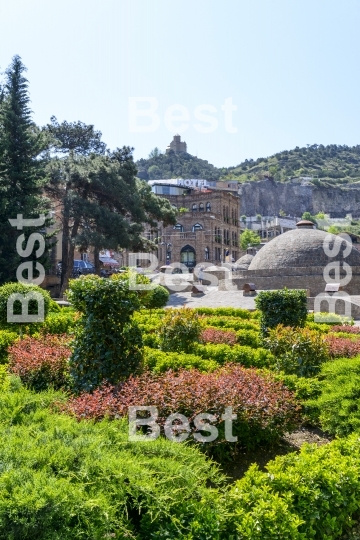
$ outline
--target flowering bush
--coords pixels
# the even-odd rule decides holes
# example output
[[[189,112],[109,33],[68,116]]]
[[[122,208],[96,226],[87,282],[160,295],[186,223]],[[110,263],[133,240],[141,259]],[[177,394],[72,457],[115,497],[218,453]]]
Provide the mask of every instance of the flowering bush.
[[[200,340],[204,343],[222,344],[235,345],[237,341],[237,336],[235,332],[231,330],[222,330],[214,328],[209,327],[201,331]]]
[[[355,334],[360,334],[360,327],[356,326],[346,325],[335,325],[330,328],[330,332],[335,333],[337,332]]]
[[[71,412],[78,418],[101,418],[107,416],[114,418],[127,416],[129,406],[157,406],[159,414],[158,423],[163,426],[166,419],[170,414],[177,412],[185,415],[191,423],[192,432],[197,431],[191,421],[199,413],[213,413],[220,434],[215,444],[224,443],[224,422],[220,419],[226,407],[232,407],[237,419],[233,426],[233,432],[242,446],[250,447],[262,441],[276,440],[285,432],[291,430],[298,421],[299,408],[292,393],[280,382],[268,375],[263,376],[254,370],[230,364],[212,373],[204,374],[195,369],[191,370],[181,370],[177,373],[170,371],[158,376],[149,373],[145,373],[138,377],[132,377],[117,388],[106,385],[90,394],[84,394],[72,399],[65,405],[65,409]]]
[[[321,364],[329,359],[327,343],[322,333],[306,328],[295,328],[279,325],[275,328],[269,330],[268,337],[264,339],[265,344],[272,353],[277,358],[277,369],[288,374],[294,374],[304,377],[312,376],[319,371]]]
[[[360,340],[354,340],[350,338],[334,336],[330,334],[331,335],[326,336],[326,343],[328,347],[329,351],[329,355],[333,358],[344,357],[350,358],[356,356],[360,353]]]
[[[27,386],[36,390],[42,390],[50,386],[57,388],[66,387],[69,381],[69,369],[68,360],[71,354],[71,350],[69,346],[69,339],[66,335],[60,336],[49,336],[38,338],[27,336],[23,340],[18,340],[9,347],[9,369],[11,373],[18,375]]]
[[[201,329],[201,324],[199,315],[194,310],[186,308],[179,309],[170,309],[163,318],[161,327],[159,329],[160,348],[165,351],[182,352],[191,352],[193,343],[199,340]]]

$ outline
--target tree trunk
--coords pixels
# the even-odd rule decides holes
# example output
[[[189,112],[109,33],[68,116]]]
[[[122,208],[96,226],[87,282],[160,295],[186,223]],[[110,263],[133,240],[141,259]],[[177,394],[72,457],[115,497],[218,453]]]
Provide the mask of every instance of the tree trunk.
[[[100,262],[99,255],[99,248],[95,246],[94,249],[94,258],[95,272],[99,277],[101,274]]]
[[[74,262],[75,240],[79,229],[80,219],[76,219],[72,227],[71,238],[68,234],[68,246],[67,244],[68,249],[67,266],[66,272],[63,273],[63,281],[61,291],[62,296],[67,289],[69,284],[69,281],[72,275]]]
[[[68,274],[69,262],[69,250],[70,230],[69,221],[70,219],[69,214],[68,201],[66,200],[67,196],[65,194],[64,206],[63,210],[62,231],[62,253],[61,270],[60,293],[60,298],[62,298],[64,292],[67,287],[65,283],[65,279]]]

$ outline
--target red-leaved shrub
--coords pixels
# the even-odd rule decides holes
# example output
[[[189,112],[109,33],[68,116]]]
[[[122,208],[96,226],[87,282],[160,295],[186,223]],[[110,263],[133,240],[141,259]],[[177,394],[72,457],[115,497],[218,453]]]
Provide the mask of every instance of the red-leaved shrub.
[[[360,353],[360,340],[353,340],[350,338],[346,338],[335,336],[330,334],[325,338],[326,344],[327,342],[330,357],[334,358],[341,357],[345,357],[350,358],[356,356]]]
[[[250,447],[261,441],[278,439],[284,432],[291,430],[297,423],[299,408],[292,393],[284,387],[282,383],[273,379],[270,375],[265,376],[253,369],[245,369],[238,365],[229,364],[212,373],[203,374],[196,370],[181,370],[176,373],[170,371],[157,376],[147,372],[137,377],[132,377],[117,388],[105,385],[90,394],[84,394],[71,399],[62,409],[75,415],[78,419],[89,418],[101,419],[106,416],[112,418],[127,417],[129,406],[156,406],[159,414],[158,423],[162,426],[169,415],[176,412],[184,415],[190,420],[192,432],[197,431],[191,420],[199,413],[212,413],[216,418],[215,424],[219,430],[219,437],[215,443],[224,442],[224,423],[221,418],[226,407],[232,407],[237,417],[233,425],[233,432],[242,446]]]
[[[200,341],[204,343],[221,344],[235,345],[237,341],[237,337],[234,331],[223,330],[215,328],[210,327],[202,330],[200,337]]]
[[[51,385],[55,388],[61,388],[67,385],[69,375],[68,360],[70,356],[71,352],[69,345],[70,338],[65,335],[48,335],[39,339],[27,336],[23,339],[16,341],[9,349],[9,366],[10,372],[20,377],[24,384],[36,390],[43,390]]]
[[[335,325],[330,328],[330,332],[334,332],[333,333],[337,332],[341,332],[353,334],[359,334],[360,332],[360,327],[356,326],[346,325]]]

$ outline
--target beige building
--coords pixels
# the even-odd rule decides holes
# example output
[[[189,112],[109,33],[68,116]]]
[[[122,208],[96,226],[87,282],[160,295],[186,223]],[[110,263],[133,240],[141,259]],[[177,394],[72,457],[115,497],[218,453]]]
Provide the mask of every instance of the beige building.
[[[239,235],[240,231],[239,218],[239,200],[237,196],[231,193],[205,189],[206,190],[184,190],[184,195],[160,195],[167,198],[173,206],[179,209],[177,225],[163,228],[160,223],[158,230],[152,233],[158,240],[158,247],[157,254],[160,266],[176,262],[181,262],[190,269],[203,262],[219,265],[223,262],[235,262],[239,255]]]

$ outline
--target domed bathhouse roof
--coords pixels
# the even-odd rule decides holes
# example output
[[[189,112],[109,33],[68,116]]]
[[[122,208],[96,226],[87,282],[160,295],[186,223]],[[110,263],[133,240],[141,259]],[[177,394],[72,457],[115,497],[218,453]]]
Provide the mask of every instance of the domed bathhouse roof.
[[[336,261],[345,262],[351,266],[355,266],[360,267],[360,253],[345,240],[320,230],[300,227],[280,235],[269,242],[258,252],[252,260],[248,271],[259,270],[294,269],[296,268],[325,267],[328,263]],[[341,247],[335,251],[336,255],[329,257],[326,253],[324,247],[324,242],[325,238],[330,236],[331,240],[328,244],[328,251],[333,249],[335,240],[338,242],[342,241]]]
[[[247,253],[241,257],[237,260],[235,264],[237,269],[242,270],[247,270],[254,257],[255,256],[248,253]]]

